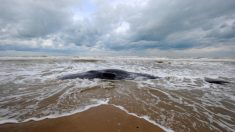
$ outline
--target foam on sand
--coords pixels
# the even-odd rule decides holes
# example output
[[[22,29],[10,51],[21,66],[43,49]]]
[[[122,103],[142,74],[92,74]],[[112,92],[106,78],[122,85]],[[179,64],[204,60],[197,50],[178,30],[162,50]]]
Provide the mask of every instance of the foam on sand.
[[[125,132],[133,131],[138,132],[148,131],[149,132],[161,132],[165,130],[149,122],[142,118],[139,118],[135,116],[128,114],[124,111],[118,108],[111,105],[99,105],[101,106],[94,107],[82,112],[69,116],[62,117],[54,119],[50,119],[39,121],[31,121],[23,123],[15,124],[9,124],[1,125],[0,128],[1,131],[9,131],[7,130],[16,131],[35,131],[33,132],[42,131],[46,132],[49,131],[55,131],[59,132],[70,131],[90,131],[107,132],[115,130]]]
[[[97,102],[98,103],[90,105],[84,106],[86,107],[82,109],[78,109],[74,111],[67,113],[66,113],[51,115],[39,118],[34,117],[26,119],[27,120],[21,121],[19,122],[18,120],[14,119],[5,119],[7,120],[2,119],[0,120],[0,124],[13,123],[21,123],[31,121],[38,121],[46,119],[52,119],[62,117],[71,115],[81,112],[85,111],[94,107],[100,106],[101,105],[108,104],[109,100],[110,99],[105,99],[107,100],[93,100]]]

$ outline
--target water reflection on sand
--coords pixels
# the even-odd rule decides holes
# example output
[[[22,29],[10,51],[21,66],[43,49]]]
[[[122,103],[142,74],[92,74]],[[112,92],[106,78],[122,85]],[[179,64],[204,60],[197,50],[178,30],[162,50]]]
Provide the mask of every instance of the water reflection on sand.
[[[48,116],[52,116],[57,117],[66,113],[72,113],[83,109],[90,105],[99,104],[101,101],[109,99],[109,104],[123,107],[130,112],[142,116],[147,116],[152,120],[162,125],[170,128],[176,131],[233,131],[235,128],[235,84],[235,65],[234,60],[206,60],[190,59],[186,60],[168,59],[161,60],[161,62],[157,59],[107,59],[85,59],[81,60],[77,59],[66,59],[49,58],[35,59],[33,58],[28,60],[14,59],[13,60],[5,59],[0,59],[0,120],[2,123],[13,120],[22,121],[32,118],[42,118]],[[72,80],[59,80],[56,78],[69,73],[82,72],[94,69],[105,69],[112,68],[121,69],[133,72],[145,73],[161,77],[160,79],[148,80],[122,80],[118,81],[102,80],[97,79],[93,80],[74,79]],[[204,77],[220,78],[232,82],[224,85],[212,84],[205,82]]]

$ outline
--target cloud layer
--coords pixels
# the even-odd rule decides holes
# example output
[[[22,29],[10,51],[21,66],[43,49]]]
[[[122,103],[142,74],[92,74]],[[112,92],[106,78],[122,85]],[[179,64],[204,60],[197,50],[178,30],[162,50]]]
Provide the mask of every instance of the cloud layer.
[[[0,51],[6,51],[11,50],[22,51],[59,52],[67,54],[91,55],[100,54],[144,55],[171,55],[178,54],[183,56],[191,55],[198,56],[202,55],[207,56],[235,56],[235,0],[229,0],[225,1],[221,0],[210,0],[206,1],[202,0],[114,0],[50,0],[9,0],[1,0],[0,9]]]

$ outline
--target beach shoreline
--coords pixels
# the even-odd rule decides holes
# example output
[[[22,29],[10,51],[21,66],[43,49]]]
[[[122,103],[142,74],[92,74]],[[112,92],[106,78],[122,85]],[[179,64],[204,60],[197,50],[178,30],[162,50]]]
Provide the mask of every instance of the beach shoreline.
[[[31,121],[20,123],[13,123],[1,124],[0,127],[0,131],[9,132],[40,132],[42,131],[47,132],[51,131],[62,132],[88,132],[92,131],[101,132],[108,132],[113,131],[120,132],[118,131],[125,132],[131,132],[129,131],[141,132],[145,131],[152,132],[160,132],[164,131],[164,130],[157,126],[149,122],[144,119],[131,115],[120,109],[114,106],[110,105],[99,105],[101,106],[94,107],[82,112],[77,113],[69,116],[67,116],[51,119],[46,119],[38,121]]]

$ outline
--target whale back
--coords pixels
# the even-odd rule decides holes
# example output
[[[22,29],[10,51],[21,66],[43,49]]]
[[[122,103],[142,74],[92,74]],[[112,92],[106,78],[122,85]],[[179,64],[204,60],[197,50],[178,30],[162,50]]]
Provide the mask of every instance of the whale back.
[[[154,79],[159,78],[148,74],[139,73],[129,72],[123,70],[115,69],[105,69],[103,70],[93,70],[81,73],[66,75],[60,78],[61,80],[70,79],[80,78],[81,79],[93,79],[97,78],[101,79],[118,80],[124,80],[124,79],[128,80],[132,80],[138,78],[138,77],[146,79]]]

